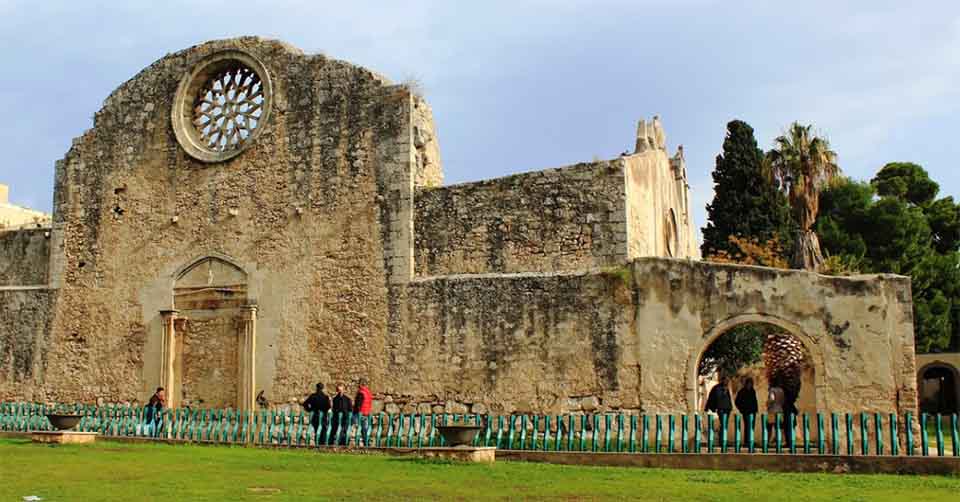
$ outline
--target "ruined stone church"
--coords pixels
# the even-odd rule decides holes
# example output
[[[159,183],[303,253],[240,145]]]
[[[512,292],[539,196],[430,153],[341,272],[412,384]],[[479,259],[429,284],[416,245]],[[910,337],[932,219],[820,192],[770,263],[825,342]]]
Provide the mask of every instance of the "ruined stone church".
[[[814,383],[808,390],[817,409],[902,412],[916,408],[910,280],[892,275],[841,277],[698,261],[683,152],[669,154],[660,120],[640,121],[631,155],[483,181],[444,186],[440,149],[430,107],[421,96],[369,70],[271,40],[240,38],[208,42],[161,58],[115,90],[56,167],[53,220],[49,227],[0,233],[0,400],[75,402],[144,402],[158,385],[167,388],[171,406],[251,408],[297,402],[318,382],[370,381],[379,406],[398,411],[574,413],[601,410],[677,412],[701,409],[697,367],[706,346],[729,329],[748,322],[771,323],[799,339],[809,356]]]

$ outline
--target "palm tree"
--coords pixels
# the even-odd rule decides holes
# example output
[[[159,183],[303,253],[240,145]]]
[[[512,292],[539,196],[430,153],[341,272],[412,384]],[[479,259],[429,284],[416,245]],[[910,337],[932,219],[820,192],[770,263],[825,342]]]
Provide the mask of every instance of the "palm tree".
[[[814,134],[811,125],[804,125],[794,122],[785,133],[774,140],[774,148],[768,153],[767,158],[775,181],[788,196],[797,226],[796,243],[791,263],[794,268],[817,270],[824,261],[817,237],[812,228],[815,222],[819,208],[820,191],[840,172],[836,162],[836,153],[830,149],[829,141]]]

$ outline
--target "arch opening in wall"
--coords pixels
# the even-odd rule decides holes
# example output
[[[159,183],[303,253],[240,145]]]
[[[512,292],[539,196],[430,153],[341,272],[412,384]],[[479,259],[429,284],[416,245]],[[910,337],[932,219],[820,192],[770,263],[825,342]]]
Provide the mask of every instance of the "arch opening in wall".
[[[748,379],[752,380],[758,403],[758,413],[765,413],[768,391],[774,384],[783,390],[785,401],[793,403],[799,413],[816,413],[821,407],[824,372],[822,358],[811,339],[796,326],[780,319],[761,315],[743,315],[720,323],[706,334],[703,345],[690,358],[688,393],[689,404],[696,411],[703,411],[710,391],[719,381],[721,376],[727,376],[731,401],[745,385]],[[733,412],[740,413],[735,405]]]
[[[960,412],[960,371],[955,367],[946,363],[934,362],[925,366],[918,371],[918,401],[920,411],[925,413],[949,415]]]

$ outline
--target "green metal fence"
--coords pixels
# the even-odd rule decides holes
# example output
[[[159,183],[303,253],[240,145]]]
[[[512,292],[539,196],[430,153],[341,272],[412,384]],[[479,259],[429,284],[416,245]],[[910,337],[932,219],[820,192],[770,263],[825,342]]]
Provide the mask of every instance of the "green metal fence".
[[[205,442],[289,446],[355,446],[419,448],[445,445],[435,426],[463,422],[482,426],[474,445],[521,450],[644,453],[769,453],[845,455],[960,456],[958,415],[904,415],[873,413],[821,413],[790,416],[718,416],[710,414],[670,415],[601,414],[565,415],[389,414],[381,413],[359,418],[348,414],[316,414],[277,410],[246,412],[227,409],[167,409],[155,416],[148,408],[127,406],[58,405],[52,406],[30,403],[0,403],[0,431],[20,431],[53,430],[45,414],[69,412],[83,415],[77,430],[123,437],[147,437]]]

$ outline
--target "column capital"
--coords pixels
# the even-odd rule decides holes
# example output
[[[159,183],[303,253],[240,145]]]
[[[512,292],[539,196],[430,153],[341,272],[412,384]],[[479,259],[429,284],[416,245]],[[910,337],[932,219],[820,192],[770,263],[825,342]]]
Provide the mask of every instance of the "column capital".
[[[176,317],[179,313],[181,311],[174,309],[170,309],[168,310],[161,310],[160,312],[161,316],[166,317]]]

